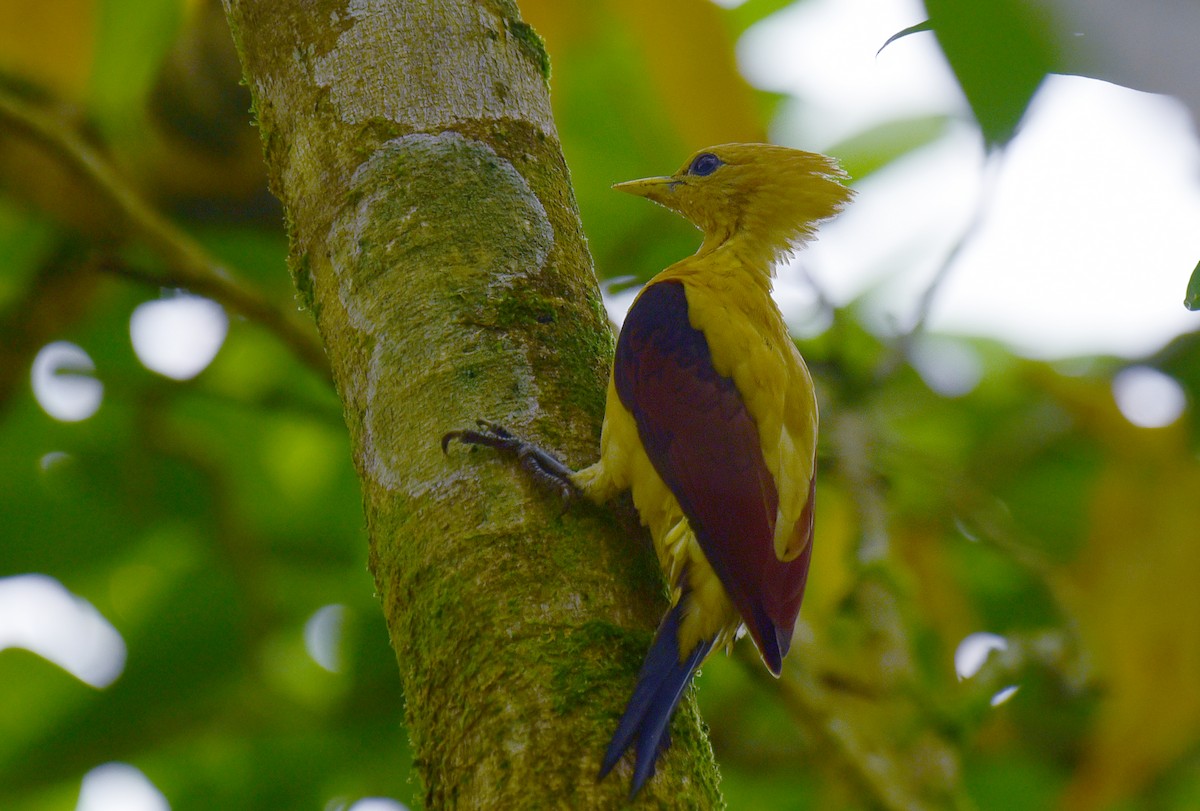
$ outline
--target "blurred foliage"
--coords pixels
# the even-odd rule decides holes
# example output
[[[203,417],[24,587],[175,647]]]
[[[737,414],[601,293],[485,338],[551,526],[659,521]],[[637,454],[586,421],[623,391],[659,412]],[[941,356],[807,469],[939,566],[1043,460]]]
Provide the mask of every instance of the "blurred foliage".
[[[929,22],[970,106],[986,142],[991,146],[1002,146],[1012,138],[1025,111],[1045,76],[1056,68],[1057,61],[1047,7],[1024,0],[994,0],[978,3],[965,3],[952,0],[926,0]]]
[[[768,680],[746,645],[707,664],[699,691],[731,808],[1187,809],[1200,806],[1200,498],[1200,467],[1190,411],[1165,429],[1135,428],[1114,405],[1111,379],[1125,364],[1103,358],[1057,365],[1028,361],[993,343],[919,334],[898,342],[865,330],[858,305],[828,313],[829,328],[802,343],[824,397],[816,558],[795,652],[781,681]],[[128,652],[122,673],[108,688],[94,689],[18,646],[0,652],[0,808],[21,810],[74,808],[82,775],[111,760],[135,764],[177,809],[338,808],[370,795],[416,804],[396,669],[368,575],[359,494],[338,402],[326,383],[263,324],[235,316],[216,360],[193,381],[170,381],[143,368],[128,339],[132,310],[171,287],[169,269],[70,166],[0,125],[0,578],[41,572],[89,602],[120,632]],[[219,3],[115,0],[0,3],[0,86],[94,143],[129,183],[267,299],[292,310],[281,214],[266,190],[258,146]],[[573,2],[522,0],[522,11],[549,43],[558,123],[599,273],[605,280],[642,280],[695,247],[695,232],[670,214],[607,192],[613,181],[671,169],[700,144],[763,138],[780,99],[750,88],[737,73],[732,47],[741,32],[789,4],[783,0],[750,0],[729,11],[699,0]],[[1042,23],[1014,12],[1021,3],[928,4],[939,37],[989,144],[1004,143],[1040,80]],[[28,381],[39,349],[61,339],[86,349],[104,390],[101,408],[87,420],[61,423],[40,408]],[[940,136],[947,121],[933,117],[884,123],[845,142],[839,153],[858,180]],[[909,359],[940,346],[971,357],[983,376],[966,395],[939,395]],[[1200,340],[1186,335],[1143,363],[1175,378],[1194,404],[1200,396]],[[343,606],[335,673],[321,667],[305,647],[313,616],[328,605]],[[972,679],[958,679],[953,660],[961,639],[982,630],[1008,640]],[[992,697],[1011,684],[1018,691],[996,707]]]

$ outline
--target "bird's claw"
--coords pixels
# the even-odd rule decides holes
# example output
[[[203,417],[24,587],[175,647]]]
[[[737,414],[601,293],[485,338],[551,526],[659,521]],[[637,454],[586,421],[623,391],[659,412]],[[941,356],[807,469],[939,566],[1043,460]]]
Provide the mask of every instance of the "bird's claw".
[[[443,436],[441,440],[442,453],[448,453],[449,442],[456,439],[464,444],[480,445],[515,454],[521,441],[501,426],[486,420],[480,419],[476,421],[480,430],[467,429],[450,431]]]
[[[489,447],[514,457],[538,485],[559,492],[565,511],[576,494],[576,488],[571,478],[573,471],[557,458],[540,447],[515,436],[501,425],[480,418],[477,422],[478,429],[465,429],[448,432],[441,439],[442,452],[447,454],[450,441],[456,440],[464,444]]]

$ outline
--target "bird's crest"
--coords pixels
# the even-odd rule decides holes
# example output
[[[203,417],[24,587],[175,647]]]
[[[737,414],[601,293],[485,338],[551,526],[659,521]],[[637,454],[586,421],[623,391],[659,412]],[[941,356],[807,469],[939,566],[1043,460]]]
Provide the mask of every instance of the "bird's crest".
[[[837,214],[854,194],[843,183],[848,177],[834,160],[823,155],[770,144],[724,144],[695,152],[675,175],[618,183],[614,188],[645,197],[680,213],[705,233],[701,255],[736,240],[739,251],[770,271],[776,263],[814,237],[818,223]]]

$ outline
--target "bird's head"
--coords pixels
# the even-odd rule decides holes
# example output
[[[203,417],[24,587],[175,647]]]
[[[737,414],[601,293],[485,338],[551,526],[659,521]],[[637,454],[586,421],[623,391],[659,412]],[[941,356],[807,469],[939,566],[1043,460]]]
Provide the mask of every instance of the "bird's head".
[[[813,238],[818,222],[836,215],[854,194],[842,183],[847,177],[834,160],[823,155],[769,144],[724,144],[696,152],[676,174],[618,183],[613,188],[650,199],[681,214],[705,233],[701,254],[736,238],[742,249],[757,253],[769,266]]]

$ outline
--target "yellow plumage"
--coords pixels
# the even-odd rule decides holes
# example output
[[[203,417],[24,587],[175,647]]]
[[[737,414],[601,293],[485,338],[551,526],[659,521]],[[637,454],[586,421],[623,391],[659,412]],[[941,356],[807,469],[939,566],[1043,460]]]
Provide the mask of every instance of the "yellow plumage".
[[[652,776],[675,707],[696,669],[713,650],[731,644],[740,626],[745,625],[771,672],[779,674],[800,606],[810,563],[818,415],[812,380],[770,295],[774,264],[813,236],[817,223],[837,213],[851,196],[834,161],[820,155],[765,144],[728,144],[697,152],[676,174],[618,184],[616,188],[650,199],[682,214],[705,233],[699,252],[661,271],[638,295],[622,327],[610,380],[598,462],[574,473],[550,454],[487,422],[480,431],[454,431],[443,438],[490,446],[514,455],[536,479],[567,491],[572,488],[601,503],[629,488],[642,522],[649,527],[672,601],[647,655],[634,692],[603,759],[600,774],[607,775],[630,746],[636,746],[633,792]]]
[[[811,378],[770,294],[775,263],[812,237],[817,223],[835,214],[852,195],[839,181],[844,176],[833,161],[823,156],[777,146],[730,144],[699,151],[675,175],[618,184],[615,188],[648,198],[682,214],[705,232],[699,252],[663,270],[647,286],[678,280],[686,291],[688,322],[706,337],[715,372],[732,380],[758,430],[763,459],[780,496],[772,542],[778,559],[793,560],[802,550],[796,528],[806,505],[814,472],[818,413]],[[610,378],[599,462],[575,474],[574,483],[598,503],[629,487],[640,516],[650,530],[675,603],[686,590],[690,598],[678,637],[681,658],[701,640],[716,637],[715,649],[729,644],[742,620],[687,523],[678,500],[655,469],[639,437],[637,424]],[[700,155],[714,155],[722,165],[708,176],[692,176],[688,171]]]

